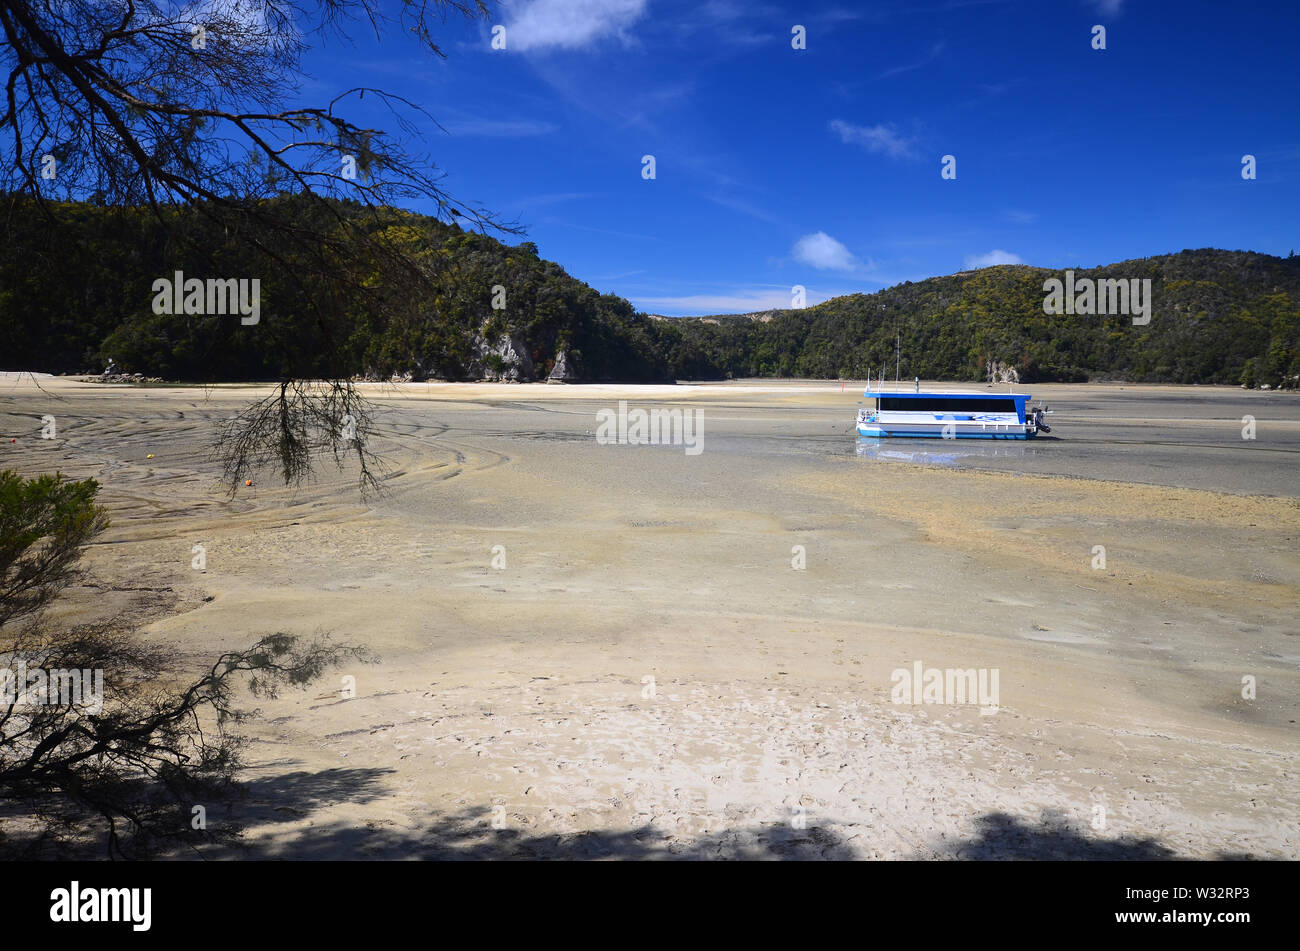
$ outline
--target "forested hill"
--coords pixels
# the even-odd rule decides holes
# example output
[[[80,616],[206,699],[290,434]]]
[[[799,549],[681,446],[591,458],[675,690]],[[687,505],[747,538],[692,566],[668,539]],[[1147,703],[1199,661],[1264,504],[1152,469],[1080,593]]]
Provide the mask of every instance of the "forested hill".
[[[659,349],[653,322],[620,297],[598,292],[539,255],[529,241],[515,246],[415,213],[292,196],[266,201],[266,210],[321,242],[262,237],[271,255],[191,209],[165,209],[166,227],[151,210],[66,203],[49,206],[53,219],[26,198],[0,196],[0,216],[7,239],[0,251],[0,368],[66,373],[99,372],[111,358],[121,370],[174,381],[262,380],[293,376],[441,379],[545,379],[563,354],[561,371],[576,378],[641,381],[673,379]],[[259,280],[260,304],[257,323],[245,324],[242,316],[155,313],[154,282],[179,272],[187,280]],[[334,240],[356,251],[337,254]]]
[[[1300,258],[1208,249],[1134,260],[1073,273],[1075,280],[1150,281],[1150,322],[1135,326],[1130,315],[1046,314],[1044,283],[1065,273],[1024,266],[992,267],[833,299],[804,309],[708,318],[650,318],[616,295],[600,293],[540,256],[529,241],[515,246],[419,215],[334,202],[331,211],[413,263],[428,280],[414,286],[383,258],[330,262],[284,254],[276,261],[192,211],[172,211],[169,231],[151,211],[69,203],[51,205],[52,220],[25,198],[4,198],[6,243],[0,249],[0,368],[72,373],[100,371],[111,358],[121,370],[171,380],[248,380],[310,375],[447,379],[694,380],[762,376],[860,379],[882,367],[893,374],[896,334],[901,337],[902,377],[977,380],[1012,368],[1021,381],[1106,379],[1296,386],[1300,379]],[[260,279],[260,319],[249,327],[237,316],[155,313],[154,282],[180,271],[187,278]],[[335,228],[318,203],[288,196],[276,200],[278,210],[308,229]]]
[[[991,363],[1015,368],[1022,381],[1109,379],[1161,382],[1296,386],[1300,370],[1300,257],[1281,258],[1257,253],[1204,249],[1127,261],[1099,268],[1074,270],[1074,280],[1151,280],[1150,323],[1134,325],[1132,317],[1045,314],[1045,281],[1066,279],[1064,272],[1026,266],[998,266],[898,285],[872,294],[847,295],[804,309],[670,321],[684,340],[708,362],[736,376],[782,376],[861,379],[884,366],[889,377],[895,374],[895,335],[901,336],[902,378],[983,380]]]

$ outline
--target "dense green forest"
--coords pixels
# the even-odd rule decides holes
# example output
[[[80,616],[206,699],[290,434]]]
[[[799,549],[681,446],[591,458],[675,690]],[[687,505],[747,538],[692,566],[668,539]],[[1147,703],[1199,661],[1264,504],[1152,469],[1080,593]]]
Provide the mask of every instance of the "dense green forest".
[[[348,239],[359,255],[387,248],[392,254],[322,263],[286,242],[271,256],[237,234],[228,233],[193,208],[173,209],[162,222],[152,211],[63,202],[40,209],[27,198],[9,198],[8,242],[0,252],[0,366],[56,373],[99,372],[111,358],[121,370],[169,380],[201,381],[275,379],[285,375],[384,378],[408,374],[415,379],[478,379],[509,371],[496,351],[509,334],[515,356],[532,365],[520,378],[545,378],[560,353],[581,378],[640,381],[672,379],[658,350],[654,323],[619,296],[599,293],[543,259],[529,241],[515,246],[418,214],[301,197],[273,198],[279,218],[301,222],[303,233],[330,233],[346,227],[364,232],[368,241]],[[153,282],[179,271],[187,277],[260,281],[260,320],[247,327],[238,316],[155,315]],[[420,271],[421,282],[397,272],[396,260]],[[493,308],[494,286],[504,290],[504,308]],[[322,289],[321,271],[339,276]],[[334,311],[326,321],[317,313],[324,305]],[[338,338],[321,342],[323,331]]]
[[[902,377],[982,380],[993,363],[1014,368],[1022,382],[1103,379],[1296,387],[1300,381],[1300,259],[1204,248],[1075,271],[1077,279],[1151,279],[1151,322],[1135,327],[1130,317],[1044,314],[1044,282],[1062,273],[1020,265],[993,267],[837,298],[812,307],[739,316],[665,319],[640,314],[624,299],[594,290],[539,255],[530,241],[515,246],[416,214],[337,203],[328,208],[288,196],[279,211],[299,216],[306,227],[329,227],[332,213],[402,252],[427,278],[413,294],[408,282],[393,280],[388,259],[339,262],[339,273],[355,276],[333,289],[348,333],[323,349],[314,338],[319,297],[304,292],[293,257],[271,259],[248,242],[218,229],[193,209],[175,211],[167,226],[148,210],[65,203],[41,211],[24,198],[9,198],[9,241],[0,252],[0,366],[60,373],[98,371],[111,359],[123,370],[176,381],[272,379],[288,373],[426,379],[545,379],[561,357],[567,379],[640,381],[764,376],[860,379],[883,368],[893,375],[896,336],[901,339]],[[187,276],[260,279],[261,321],[244,327],[238,317],[154,314],[152,282],[179,270]]]
[[[1296,387],[1300,376],[1300,258],[1206,249],[1134,260],[1075,272],[1075,279],[1151,279],[1151,322],[1136,327],[1129,316],[1047,315],[1043,310],[1045,280],[1062,278],[1062,272],[1019,265],[999,266],[898,285],[876,293],[842,296],[805,309],[672,321],[679,333],[661,333],[661,340],[675,340],[666,353],[708,354],[701,362],[736,376],[780,376],[863,379],[869,371],[895,376],[895,339],[900,339],[902,378],[984,380],[990,363],[1014,367],[1022,382],[1120,379],[1146,382],[1221,383]]]

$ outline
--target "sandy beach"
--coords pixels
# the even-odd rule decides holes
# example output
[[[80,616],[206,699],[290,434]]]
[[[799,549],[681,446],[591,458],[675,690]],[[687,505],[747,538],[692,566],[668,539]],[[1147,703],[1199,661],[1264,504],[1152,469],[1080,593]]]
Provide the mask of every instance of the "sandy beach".
[[[138,618],[147,637],[178,645],[194,664],[278,630],[368,645],[381,658],[268,702],[250,725],[248,796],[231,817],[247,824],[247,854],[283,858],[533,857],[864,858],[1300,858],[1300,621],[1300,395],[1221,388],[1106,384],[1020,387],[1052,407],[1052,436],[1022,444],[857,443],[853,423],[863,383],[765,381],[681,386],[430,384],[370,385],[389,471],[382,498],[362,500],[352,471],[323,468],[312,485],[291,491],[267,474],[229,499],[207,452],[217,426],[266,387],[119,386],[9,374],[0,380],[0,467],[97,479],[114,524],[84,559],[93,576],[58,608],[69,621],[116,613]],[[599,444],[597,413],[629,406],[700,411],[703,448]],[[998,671],[996,712],[971,703],[896,703],[894,671],[922,669]],[[39,438],[44,414],[56,417],[57,438]],[[356,696],[342,697],[340,675],[355,676]],[[205,569],[191,568],[193,545],[205,547]]]

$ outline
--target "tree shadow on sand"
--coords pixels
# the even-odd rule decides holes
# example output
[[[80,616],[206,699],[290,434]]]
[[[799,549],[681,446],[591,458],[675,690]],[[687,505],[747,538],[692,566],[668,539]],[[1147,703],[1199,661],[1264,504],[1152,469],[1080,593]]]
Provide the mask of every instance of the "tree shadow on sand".
[[[846,860],[859,857],[836,833],[814,826],[799,830],[784,822],[701,834],[677,834],[649,825],[623,829],[596,829],[568,834],[531,834],[519,828],[517,816],[503,816],[505,828],[492,827],[498,811],[492,806],[474,806],[452,813],[431,813],[429,820],[401,826],[381,813],[362,821],[313,821],[313,814],[327,807],[371,804],[389,795],[386,779],[396,771],[384,768],[336,768],[317,772],[297,771],[244,781],[245,794],[224,818],[246,827],[249,835],[233,852],[252,859],[317,860],[379,859],[476,860],[546,859],[707,860],[725,859]],[[233,857],[223,846],[204,850],[208,858]],[[311,823],[308,828],[288,829],[275,827],[306,821]]]
[[[327,806],[346,803],[365,804],[381,799],[391,793],[384,780],[397,772],[390,768],[333,768],[314,772],[302,770],[240,782],[243,794],[237,808],[240,822],[251,826],[263,823],[295,821]]]
[[[571,833],[534,834],[518,826],[519,818],[488,805],[468,807],[453,813],[432,813],[426,821],[394,820],[380,813],[365,821],[332,820],[312,823],[309,828],[275,830],[271,825],[305,819],[330,805],[373,803],[387,796],[388,769],[332,769],[315,773],[299,771],[247,782],[248,795],[237,811],[239,820],[269,835],[252,835],[241,851],[250,858],[300,860],[396,859],[459,860],[861,860],[872,844],[858,835],[852,844],[838,831],[817,826],[814,819],[804,830],[778,822],[700,832],[674,832],[649,824],[623,829],[592,829]],[[1045,809],[1036,823],[1000,812],[985,813],[974,820],[975,833],[966,838],[938,840],[906,857],[919,860],[1144,861],[1179,859],[1173,850],[1151,837],[1099,837],[1071,825],[1065,813]],[[1219,859],[1250,859],[1249,854],[1220,852]]]
[[[403,829],[372,823],[364,828],[339,824],[316,826],[301,836],[258,844],[251,849],[250,858],[306,860],[325,859],[521,860],[849,860],[859,857],[835,832],[811,826],[800,831],[782,823],[696,835],[676,835],[650,825],[626,829],[593,829],[574,833],[532,835],[515,827],[493,828],[494,811],[489,807],[470,807],[456,813],[438,815],[416,829]]]
[[[1126,836],[1115,838],[1092,837],[1071,827],[1064,814],[1056,810],[1044,810],[1037,823],[1030,823],[1002,812],[985,813],[975,819],[976,834],[954,842],[948,839],[936,845],[933,853],[912,856],[921,858],[953,858],[961,860],[1045,860],[1149,861],[1178,859],[1178,855],[1155,839]]]

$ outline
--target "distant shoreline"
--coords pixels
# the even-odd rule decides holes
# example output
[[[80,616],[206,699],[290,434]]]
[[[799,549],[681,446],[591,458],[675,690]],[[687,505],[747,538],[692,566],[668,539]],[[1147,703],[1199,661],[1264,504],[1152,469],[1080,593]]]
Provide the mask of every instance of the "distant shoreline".
[[[630,388],[642,391],[658,387],[829,387],[842,384],[847,389],[866,386],[868,381],[864,379],[745,377],[713,380],[682,380],[653,382],[610,380],[556,382],[538,381],[522,382],[491,380],[352,380],[353,385],[369,387],[405,386],[437,387],[501,387],[513,390],[524,388],[552,390],[572,389],[585,390],[602,387]],[[1100,380],[1081,382],[988,383],[979,381],[923,379],[920,386],[977,389],[992,389],[1002,387],[1051,387],[1055,388],[1126,387],[1177,389],[1240,391],[1275,394],[1300,394],[1300,390],[1207,383],[1142,382],[1122,380]],[[139,380],[121,379],[106,381],[96,374],[56,374],[24,370],[0,370],[0,382],[18,382],[23,379],[54,380],[117,386],[210,387],[271,387],[281,383],[279,379],[206,381],[176,380],[148,377]],[[886,388],[912,389],[916,380],[886,381]]]
[[[848,407],[861,400],[866,380],[838,380],[749,378],[717,381],[679,381],[671,383],[595,382],[559,385],[543,382],[459,381],[353,381],[365,398],[379,401],[434,398],[454,401],[527,399],[537,401],[591,401],[628,400],[693,401],[726,394],[842,397]],[[1215,402],[1232,398],[1256,401],[1300,402],[1300,391],[1248,389],[1228,384],[1140,383],[1113,381],[1078,383],[987,384],[964,381],[922,379],[921,387],[955,392],[992,391],[1003,387],[1054,403],[1072,401],[1106,393],[1157,394]],[[90,375],[57,376],[23,371],[0,371],[0,382],[9,392],[27,390],[34,394],[91,388],[104,391],[137,392],[202,391],[254,397],[269,392],[280,385],[277,380],[208,382],[128,381],[105,383]],[[900,390],[911,391],[915,385],[912,380],[898,383]]]

